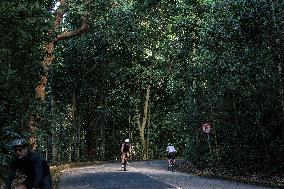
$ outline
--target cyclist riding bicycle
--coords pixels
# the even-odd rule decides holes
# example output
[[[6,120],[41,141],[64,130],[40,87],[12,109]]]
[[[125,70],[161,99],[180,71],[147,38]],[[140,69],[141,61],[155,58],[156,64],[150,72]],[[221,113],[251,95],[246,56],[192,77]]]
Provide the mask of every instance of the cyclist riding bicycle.
[[[5,189],[11,189],[11,185],[14,179],[15,179],[16,173],[18,171],[26,176],[26,178],[23,182],[16,186],[16,189],[20,189],[24,188],[29,189],[52,189],[52,182],[51,178],[50,169],[46,161],[38,154],[28,149],[28,145],[25,139],[17,139],[12,142],[12,147],[16,156],[10,165],[8,177],[5,184]]]
[[[168,144],[167,149],[166,150],[168,158],[168,165],[170,168],[171,162],[170,162],[172,158],[174,164],[175,162],[175,155],[177,152],[174,146],[169,143]]]
[[[125,141],[126,142],[122,143],[121,148],[121,154],[122,154],[121,156],[122,168],[124,168],[124,163],[125,155],[127,160],[128,160],[129,156],[130,155],[132,146],[131,147],[130,141],[129,139],[125,139]],[[128,164],[128,161],[127,162]]]

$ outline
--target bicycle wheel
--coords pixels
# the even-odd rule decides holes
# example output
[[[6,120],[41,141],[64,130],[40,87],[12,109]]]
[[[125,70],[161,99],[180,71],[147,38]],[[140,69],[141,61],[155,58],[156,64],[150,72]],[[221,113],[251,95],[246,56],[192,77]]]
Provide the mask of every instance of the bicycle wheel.
[[[124,157],[124,171],[126,171],[127,161],[126,157],[125,159]]]
[[[174,171],[174,160],[172,158],[170,161],[170,169],[173,173]]]

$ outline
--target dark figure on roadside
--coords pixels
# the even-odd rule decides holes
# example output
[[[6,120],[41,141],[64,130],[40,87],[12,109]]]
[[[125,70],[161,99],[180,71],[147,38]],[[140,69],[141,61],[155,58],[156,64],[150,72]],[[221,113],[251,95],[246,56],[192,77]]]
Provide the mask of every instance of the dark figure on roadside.
[[[50,169],[46,161],[38,154],[28,149],[26,140],[24,139],[17,139],[12,142],[12,147],[14,151],[16,157],[15,158],[12,162],[10,166],[9,173],[7,180],[6,179],[5,189],[11,189],[11,185],[14,179],[15,179],[16,173],[18,171],[26,176],[26,178],[23,182],[16,186],[16,189],[52,189],[52,182],[51,178]]]
[[[130,155],[132,146],[131,147],[130,141],[129,139],[125,139],[125,141],[126,142],[122,143],[121,150],[122,155],[121,156],[122,168],[124,168],[124,161],[126,155],[127,162],[128,164],[128,159]]]
[[[168,164],[170,167],[170,161],[172,158],[174,164],[175,162],[175,155],[177,152],[174,146],[169,143],[166,150],[168,157]]]

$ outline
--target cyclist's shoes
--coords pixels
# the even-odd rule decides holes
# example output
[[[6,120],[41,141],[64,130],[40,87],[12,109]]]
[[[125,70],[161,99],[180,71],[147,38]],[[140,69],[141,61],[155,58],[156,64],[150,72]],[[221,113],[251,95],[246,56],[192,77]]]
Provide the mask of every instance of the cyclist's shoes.
[[[124,168],[124,165],[122,163],[122,168]]]

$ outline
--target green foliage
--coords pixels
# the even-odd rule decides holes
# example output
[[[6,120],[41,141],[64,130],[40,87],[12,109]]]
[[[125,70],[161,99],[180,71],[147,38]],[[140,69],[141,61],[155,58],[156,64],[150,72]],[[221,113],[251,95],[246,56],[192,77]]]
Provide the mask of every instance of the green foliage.
[[[274,131],[268,128],[276,128],[282,131],[281,123],[283,123],[283,112],[281,111],[280,100],[278,97],[279,85],[277,64],[273,61],[273,54],[268,37],[274,36],[273,27],[268,20],[273,20],[270,3],[256,2],[249,4],[245,2],[219,2],[211,5],[211,11],[204,14],[199,32],[200,37],[198,53],[195,59],[204,63],[200,65],[199,74],[196,80],[196,89],[191,91],[197,94],[191,97],[196,102],[194,110],[200,113],[194,123],[199,126],[201,122],[211,122],[215,128],[211,138],[218,137],[218,142],[214,148],[218,160],[216,165],[222,165],[230,169],[238,169],[239,171],[246,167],[244,171],[261,171],[268,170],[272,163],[270,158],[274,155],[267,151],[269,145],[279,138],[283,138],[282,134]],[[188,153],[189,158],[191,153],[195,154],[204,153],[197,147],[195,143],[191,143]],[[202,164],[210,165],[205,158]],[[199,155],[198,157],[209,157],[206,155]],[[200,163],[200,160],[194,159],[195,162]],[[194,117],[197,114],[192,112]],[[190,129],[192,133],[195,129]],[[211,143],[215,141],[211,139]]]
[[[1,172],[0,177],[1,179],[7,175],[6,173],[7,163],[10,159],[12,155],[10,152],[9,143],[12,139],[29,135],[27,128],[29,119],[31,115],[37,108],[36,106],[34,89],[39,78],[41,69],[38,62],[42,59],[42,45],[45,40],[47,40],[47,29],[49,28],[47,7],[50,7],[50,1],[33,1],[33,3],[29,3],[21,1],[1,1],[0,6],[1,10],[0,14],[1,18],[0,29],[1,27],[0,44],[0,101],[0,119],[1,124],[0,129],[1,136],[0,149],[0,162]]]
[[[60,29],[69,30],[78,28],[81,23],[81,16],[88,11],[90,29],[84,35],[56,43],[55,60],[50,67],[46,102],[41,106],[36,105],[34,97],[34,89],[40,77],[41,69],[38,64],[44,57],[41,45],[49,38],[46,34],[53,24],[46,21],[54,17],[48,10],[49,4],[43,1],[30,4],[19,2],[1,2],[4,18],[3,27],[5,32],[1,33],[0,78],[1,99],[0,113],[1,123],[7,132],[1,145],[5,147],[9,139],[21,133],[21,128],[25,128],[30,117],[36,110],[41,112],[42,120],[36,134],[39,140],[39,149],[54,163],[78,161],[120,159],[120,143],[126,138],[130,138],[135,148],[132,158],[137,159],[143,157],[138,123],[142,118],[147,86],[151,85],[149,115],[145,133],[150,158],[164,158],[166,145],[169,141],[176,146],[180,156],[186,157],[201,168],[216,168],[220,167],[240,173],[249,172],[276,172],[283,169],[283,110],[281,104],[281,94],[283,74],[278,67],[281,63],[283,34],[281,21],[284,4],[278,1],[213,1],[206,0],[186,1],[122,1],[93,1],[87,8],[76,1],[72,2],[65,8],[68,12]],[[209,136],[202,131],[201,124],[208,121],[213,128]],[[0,153],[0,158],[9,153],[3,149]]]

